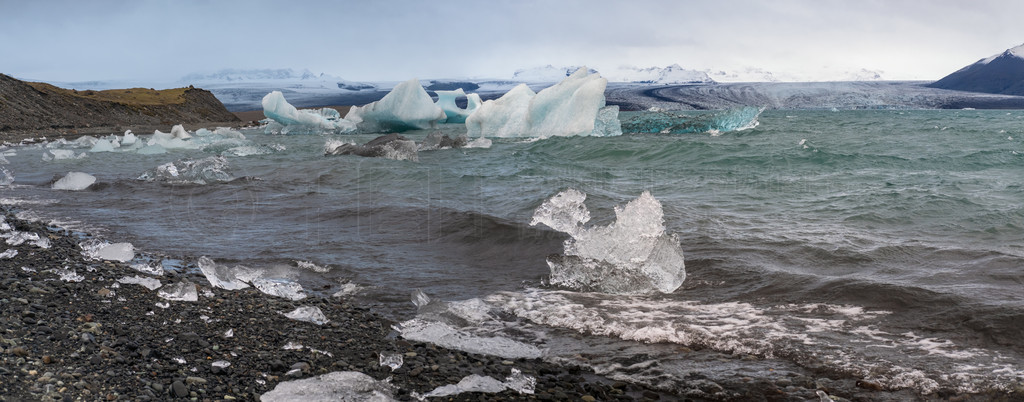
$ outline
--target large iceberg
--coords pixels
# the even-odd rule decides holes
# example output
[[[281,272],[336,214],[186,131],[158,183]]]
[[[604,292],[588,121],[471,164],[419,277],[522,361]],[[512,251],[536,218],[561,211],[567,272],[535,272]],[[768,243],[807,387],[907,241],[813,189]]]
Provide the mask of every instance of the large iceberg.
[[[654,292],[671,293],[681,286],[686,277],[683,254],[676,236],[665,233],[663,209],[661,203],[646,191],[638,198],[615,210],[616,220],[607,226],[587,227],[582,226],[591,219],[585,204],[586,194],[571,188],[546,201],[535,211],[531,225],[542,224],[572,236],[564,245],[564,255],[554,255],[547,259],[551,270],[550,283],[581,290],[620,294],[642,294]]]
[[[447,118],[445,111],[432,100],[416,78],[398,84],[386,95],[378,101],[362,106],[352,107],[346,115],[344,119],[355,123],[361,132],[399,132],[411,130],[432,128],[439,122]]]
[[[287,102],[280,91],[272,91],[261,100],[265,116],[276,122],[278,126],[268,126],[268,132],[279,132],[284,134],[293,133],[320,133],[324,132],[345,133],[355,131],[356,125],[352,122],[342,118],[336,110],[329,108],[324,108],[316,110],[299,110]]]
[[[466,121],[468,136],[473,137],[534,137],[545,138],[553,136],[612,136],[621,134],[617,106],[606,106],[604,92],[607,85],[607,80],[585,68],[581,68],[562,81],[535,94],[523,83],[496,100],[484,102]]]
[[[482,102],[478,94],[472,93],[467,95],[461,87],[450,91],[440,90],[435,91],[438,97],[436,104],[443,110],[446,116],[445,123],[449,124],[458,123],[465,123],[466,119],[479,107]],[[464,110],[456,105],[456,100],[460,97],[467,97],[467,106]]]

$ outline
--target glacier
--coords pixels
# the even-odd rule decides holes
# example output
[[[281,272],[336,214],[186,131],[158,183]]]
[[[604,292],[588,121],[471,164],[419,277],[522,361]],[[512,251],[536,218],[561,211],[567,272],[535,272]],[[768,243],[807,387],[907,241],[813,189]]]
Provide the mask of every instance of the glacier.
[[[641,196],[625,205],[615,207],[615,221],[607,226],[583,227],[590,219],[589,211],[584,204],[587,195],[575,189],[569,189],[552,197],[536,209],[530,225],[543,224],[553,229],[569,234],[571,238],[564,242],[564,255],[552,255],[547,261],[551,271],[549,283],[584,291],[595,291],[614,294],[646,294],[655,292],[672,293],[682,285],[686,277],[683,254],[676,236],[665,233],[663,207],[647,190]]]
[[[521,84],[496,100],[483,102],[466,120],[467,134],[471,137],[532,137],[545,138],[553,136],[612,136],[622,134],[617,116],[618,106],[606,106],[604,92],[608,81],[584,67],[577,70],[559,83],[535,93],[526,84]]]
[[[346,115],[345,120],[355,123],[361,132],[399,132],[418,129],[426,129],[436,127],[437,123],[445,120],[447,116],[444,110],[434,102],[418,80],[414,78],[398,84],[380,100],[362,106],[352,107]]]
[[[300,110],[287,102],[281,91],[272,91],[262,98],[262,104],[265,116],[274,121],[277,125],[268,125],[267,132],[284,134],[295,133],[322,133],[326,132],[341,133],[348,133],[356,130],[356,125],[348,119],[342,119],[339,113],[334,109],[326,108],[315,110]]]

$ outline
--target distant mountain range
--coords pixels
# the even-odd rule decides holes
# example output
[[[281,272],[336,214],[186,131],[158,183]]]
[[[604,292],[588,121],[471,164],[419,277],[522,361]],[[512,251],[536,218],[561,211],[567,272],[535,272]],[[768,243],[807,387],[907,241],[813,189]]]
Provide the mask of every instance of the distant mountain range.
[[[1024,45],[1020,45],[967,66],[929,85],[929,87],[946,89],[1008,95],[1024,95]]]

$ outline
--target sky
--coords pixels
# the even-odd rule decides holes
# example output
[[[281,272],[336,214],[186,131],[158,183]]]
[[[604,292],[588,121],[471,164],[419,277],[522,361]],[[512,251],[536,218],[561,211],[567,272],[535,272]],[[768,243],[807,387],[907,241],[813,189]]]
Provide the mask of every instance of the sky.
[[[411,78],[510,78],[515,70],[551,64],[557,66],[587,65],[598,70],[630,66],[646,67],[676,64],[689,69],[732,72],[758,68],[792,80],[841,80],[848,71],[871,70],[890,80],[935,80],[976,61],[1024,43],[1024,2],[1017,0],[842,0],[713,0],[524,0],[242,1],[134,0],[48,1],[0,0],[0,72],[20,78],[53,82],[73,82],[99,80],[172,81],[193,73],[211,73],[223,69],[289,68],[333,75],[355,81],[396,81]]]

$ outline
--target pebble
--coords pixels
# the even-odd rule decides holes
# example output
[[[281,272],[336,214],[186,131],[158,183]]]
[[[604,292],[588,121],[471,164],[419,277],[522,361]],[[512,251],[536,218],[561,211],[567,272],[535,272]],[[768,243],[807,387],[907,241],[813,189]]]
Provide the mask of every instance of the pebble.
[[[18,346],[11,349],[11,354],[12,352],[15,356],[24,357],[29,356],[29,352],[23,347]]]
[[[179,380],[177,380],[172,383],[171,390],[172,395],[179,398],[183,398],[189,395],[189,391],[183,382]]]
[[[185,383],[189,385],[198,385],[196,384],[202,385],[207,383],[207,380],[203,378],[191,376],[186,378]]]

